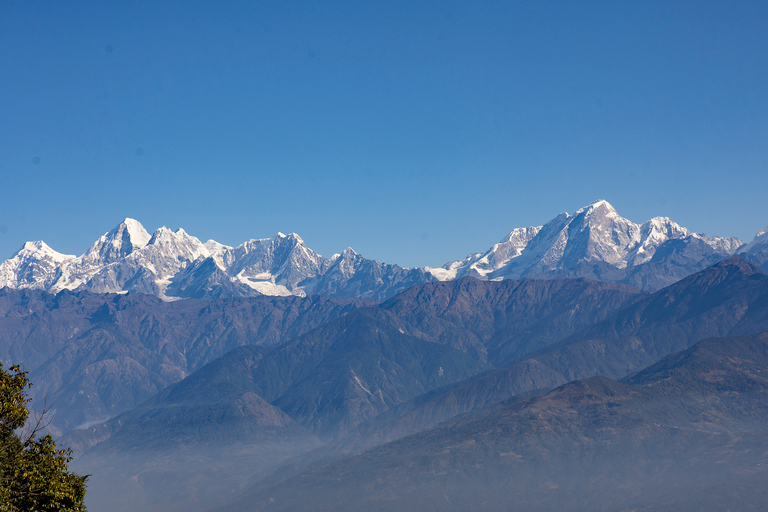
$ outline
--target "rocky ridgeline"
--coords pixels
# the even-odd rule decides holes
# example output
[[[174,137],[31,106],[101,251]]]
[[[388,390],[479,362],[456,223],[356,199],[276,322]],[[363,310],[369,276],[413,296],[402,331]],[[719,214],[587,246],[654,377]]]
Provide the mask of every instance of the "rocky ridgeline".
[[[562,213],[543,226],[516,228],[486,252],[470,254],[467,258],[438,267],[406,268],[365,258],[350,248],[330,258],[325,258],[306,246],[298,235],[279,233],[271,238],[253,239],[233,248],[211,240],[204,243],[180,229],[175,232],[163,226],[150,235],[138,221],[129,218],[98,240],[80,257],[60,254],[41,241],[30,242],[0,266],[0,287],[39,289],[55,293],[65,289],[107,293],[137,292],[154,295],[164,299],[305,295],[325,295],[333,297],[361,297],[384,300],[416,284],[472,276],[484,280],[581,277],[631,285],[646,290],[660,289],[736,253],[742,254],[761,267],[768,261],[768,230],[762,230],[749,245],[736,238],[709,237],[691,232],[668,218],[659,216],[639,225],[621,217],[609,203],[601,199],[572,214]]]

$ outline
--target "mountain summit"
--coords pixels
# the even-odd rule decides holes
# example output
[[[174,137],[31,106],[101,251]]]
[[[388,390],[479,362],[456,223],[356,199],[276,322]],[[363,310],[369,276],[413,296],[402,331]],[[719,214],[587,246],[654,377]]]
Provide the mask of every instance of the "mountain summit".
[[[666,217],[656,217],[640,225],[623,218],[609,202],[601,199],[572,213],[561,213],[544,225],[515,229],[484,253],[471,254],[463,260],[446,263],[441,267],[405,268],[365,258],[350,248],[328,259],[310,249],[298,235],[279,233],[270,238],[252,239],[236,247],[230,247],[211,240],[204,243],[180,229],[175,231],[163,226],[150,235],[138,221],[128,218],[97,240],[89,250],[79,257],[60,254],[41,242],[30,242],[0,266],[0,287],[41,289],[53,292],[78,289],[99,292],[142,292],[168,299],[182,298],[307,295],[318,294],[341,297],[361,297],[384,300],[415,284],[472,276],[483,280],[580,277],[632,285],[645,290],[659,289],[736,253],[745,251],[759,265],[768,253],[768,231],[762,230],[748,246],[737,238],[708,237],[693,233]]]
[[[483,279],[585,277],[634,285],[644,289],[658,289],[735,253],[745,243],[737,238],[711,238],[691,232],[667,217],[656,217],[642,224],[637,224],[620,216],[612,205],[604,200],[598,200],[572,214],[562,213],[542,226],[515,229],[497,244],[484,253],[472,254],[463,260],[447,263],[441,268],[429,268],[430,272],[441,281],[469,275]]]
[[[211,240],[205,243],[181,229],[175,231],[163,226],[150,235],[137,220],[126,218],[122,223],[103,235],[80,257],[59,254],[42,242],[27,242],[22,249],[0,265],[0,287],[41,289],[55,293],[64,290],[85,290],[100,293],[138,292],[155,295],[165,299],[215,297],[279,296],[319,294],[343,297],[366,297],[381,301],[414,284],[433,281],[434,277],[423,269],[407,269],[366,259],[349,248],[342,256],[327,259],[307,247],[299,235],[278,233],[270,238],[252,239],[236,247],[230,247]]]

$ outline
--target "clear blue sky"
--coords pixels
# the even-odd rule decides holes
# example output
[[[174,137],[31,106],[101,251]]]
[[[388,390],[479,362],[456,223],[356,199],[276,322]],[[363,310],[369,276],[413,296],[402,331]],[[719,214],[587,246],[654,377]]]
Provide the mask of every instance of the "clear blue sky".
[[[298,232],[312,248],[327,256],[351,246],[364,256],[406,266],[438,264],[486,249],[514,227],[536,225],[601,198],[611,201],[622,215],[638,223],[662,214],[695,231],[750,240],[768,221],[768,2],[411,2],[155,1],[109,2],[2,1],[0,13],[0,261],[9,257],[27,240],[42,239],[58,251],[77,255],[126,216],[136,218],[151,231],[163,225],[231,245],[281,232]]]

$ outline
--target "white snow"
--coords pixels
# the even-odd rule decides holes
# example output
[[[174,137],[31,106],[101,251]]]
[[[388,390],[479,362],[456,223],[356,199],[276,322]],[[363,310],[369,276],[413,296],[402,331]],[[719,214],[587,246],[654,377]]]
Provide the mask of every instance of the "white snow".
[[[446,281],[451,280],[456,278],[457,270],[455,269],[446,269],[438,267],[428,267],[423,268],[429,273],[435,277],[439,281]]]
[[[764,251],[768,251],[768,226],[759,231],[751,242],[739,248],[738,252],[741,253],[751,254]]]
[[[743,242],[735,238],[709,238],[692,233],[666,217],[656,217],[642,224],[637,224],[620,216],[611,204],[601,199],[581,208],[573,215],[563,213],[543,226],[515,229],[503,240],[481,255],[471,255],[464,260],[451,262],[442,266],[443,272],[425,269],[441,280],[451,279],[465,275],[473,275],[489,279],[506,278],[519,278],[533,273],[572,268],[580,263],[605,262],[619,269],[642,264],[650,260],[659,246],[669,240],[690,237],[698,238],[723,255],[733,254]]]
[[[131,218],[125,218],[123,223],[128,231],[131,242],[135,249],[138,248],[142,248],[147,245],[151,237],[140,222]]]
[[[238,290],[269,295],[305,295],[318,282],[316,278],[335,268],[335,285],[341,285],[354,277],[364,259],[349,247],[327,259],[307,247],[299,235],[278,233],[270,238],[252,239],[236,247],[227,246],[212,240],[203,243],[180,228],[175,231],[163,226],[150,235],[136,219],[126,218],[121,224],[99,238],[88,251],[78,257],[58,253],[41,241],[27,243],[15,254],[0,265],[0,287],[45,289],[55,292],[65,289],[84,288],[99,292],[153,291],[156,284],[164,295],[173,278],[180,272],[210,257]],[[423,267],[425,271],[441,282],[468,275],[485,279],[520,278],[561,269],[579,268],[582,264],[604,262],[620,269],[649,262],[661,245],[672,239],[694,238],[706,244],[719,254],[728,255],[738,252],[768,250],[768,228],[761,230],[749,245],[736,238],[708,237],[691,232],[666,217],[656,217],[639,225],[620,216],[612,205],[604,200],[598,200],[576,211],[574,215],[562,213],[544,225],[514,229],[484,253],[472,253],[462,260],[449,262],[441,267]],[[386,279],[376,275],[375,283],[382,286]]]

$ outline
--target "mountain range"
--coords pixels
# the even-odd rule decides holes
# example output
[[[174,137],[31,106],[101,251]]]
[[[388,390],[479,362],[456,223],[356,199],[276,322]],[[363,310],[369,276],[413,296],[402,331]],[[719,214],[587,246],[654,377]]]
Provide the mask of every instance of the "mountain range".
[[[373,303],[363,299],[343,299],[318,296],[306,297],[258,297],[215,299],[193,299],[169,302],[144,294],[98,294],[65,290],[55,295],[38,290],[11,290],[0,288],[0,359],[5,365],[18,360],[36,384],[30,391],[36,409],[50,408],[48,415],[49,429],[58,433],[95,422],[100,422],[133,407],[213,360],[242,345],[273,347],[355,309]]]
[[[762,491],[768,454],[765,373],[768,309],[768,227],[751,242],[698,235],[661,216],[639,225],[623,218],[604,200],[570,214],[564,213],[542,226],[516,229],[487,251],[442,266],[407,269],[364,258],[350,248],[326,260],[294,234],[251,240],[234,248],[162,227],[150,235],[138,222],[129,218],[95,242],[81,257],[58,254],[42,242],[31,242],[0,266],[0,363],[20,363],[30,373],[32,408],[47,408],[48,431],[74,450],[73,469],[91,476],[87,504],[95,512],[250,510],[507,510],[511,502],[526,510],[762,510],[768,499]]]
[[[0,288],[39,289],[55,293],[62,290],[85,290],[98,293],[120,293],[129,291],[150,294],[166,299],[296,295],[301,296],[322,294],[333,297],[361,297],[384,300],[416,284],[471,276],[486,280],[504,279],[581,277],[631,285],[644,290],[659,289],[738,252],[755,257],[758,264],[765,264],[766,256],[759,256],[768,250],[768,231],[762,230],[749,245],[734,237],[709,237],[691,232],[665,217],[657,217],[641,224],[636,224],[620,216],[607,201],[599,200],[572,214],[562,213],[544,225],[515,229],[484,253],[474,253],[461,260],[447,263],[441,267],[405,268],[365,258],[349,248],[327,259],[307,247],[298,235],[280,233],[270,238],[250,240],[234,248],[211,240],[204,243],[180,229],[173,231],[163,226],[150,235],[138,221],[129,218],[101,237],[81,257],[60,254],[41,241],[27,242],[18,252],[0,265]]]
[[[308,508],[291,482],[308,482],[309,488],[326,485],[335,498],[322,491],[316,493],[318,509],[396,509],[428,506],[416,499],[408,506],[370,485],[361,488],[375,490],[362,501],[357,491],[343,490],[347,476],[333,476],[326,484],[313,483],[318,468],[340,461],[362,473],[398,467],[399,462],[365,465],[368,455],[418,433],[443,428],[439,423],[459,421],[463,414],[488,414],[506,400],[510,407],[574,380],[603,375],[596,385],[613,389],[612,382],[711,336],[751,334],[768,330],[768,275],[736,255],[652,294],[626,286],[579,279],[481,281],[468,277],[450,281],[418,285],[378,305],[359,308],[274,347],[244,346],[234,349],[141,404],[107,422],[70,433],[63,441],[77,450],[79,469],[94,473],[92,500],[102,508],[114,508],[114,494],[120,488],[141,500],[143,510],[206,510],[229,495],[251,496],[237,505],[245,510]],[[184,500],[168,500],[163,487],[186,489]],[[592,435],[588,421],[562,439]],[[265,416],[285,424],[285,433],[263,423]],[[190,472],[190,460],[215,472]],[[469,504],[448,494],[458,510]],[[483,458],[482,445],[467,457]],[[386,496],[384,504],[369,501],[376,495]],[[153,485],[157,480],[167,482],[160,490]],[[413,497],[407,483],[402,495]],[[266,506],[272,498],[284,504]],[[535,491],[544,497],[545,487]],[[203,488],[213,494],[197,494]]]

